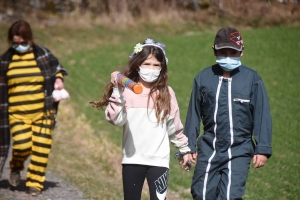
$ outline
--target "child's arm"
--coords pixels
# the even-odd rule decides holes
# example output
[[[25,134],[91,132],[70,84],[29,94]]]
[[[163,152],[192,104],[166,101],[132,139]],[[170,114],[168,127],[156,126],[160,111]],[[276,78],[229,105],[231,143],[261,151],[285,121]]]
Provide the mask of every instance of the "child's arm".
[[[171,89],[170,88],[171,102],[171,110],[170,117],[167,122],[167,129],[169,136],[170,141],[174,146],[178,148],[178,149],[181,154],[186,154],[184,153],[190,152],[190,148],[188,146],[188,139],[183,133],[183,126],[180,119],[180,116],[178,104],[176,99],[174,91]]]
[[[112,124],[118,126],[123,126],[126,121],[127,117],[127,113],[125,111],[125,101],[122,94],[122,88],[113,88],[113,92],[109,100],[110,101],[105,111],[106,117],[107,120]]]
[[[199,73],[194,79],[192,91],[190,98],[187,115],[186,116],[185,126],[184,133],[188,138],[189,142],[189,146],[191,149],[192,156],[189,156],[196,159],[190,160],[194,163],[196,162],[197,152],[197,138],[198,138],[200,134],[201,114],[201,101],[202,95],[200,89],[201,88],[200,81],[201,77]]]
[[[255,151],[255,155],[265,155],[268,159],[272,154],[272,149],[271,145],[272,135],[272,121],[270,111],[269,103],[265,87],[263,81],[262,81],[259,76],[258,79],[255,83],[253,89],[253,94],[251,98],[251,105],[253,110],[254,126],[254,137],[256,144]]]

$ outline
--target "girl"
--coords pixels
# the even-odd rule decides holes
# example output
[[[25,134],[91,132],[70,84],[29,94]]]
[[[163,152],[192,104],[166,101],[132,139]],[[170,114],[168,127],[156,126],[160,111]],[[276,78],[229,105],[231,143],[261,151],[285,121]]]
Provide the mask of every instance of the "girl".
[[[98,102],[93,102],[95,107],[102,107],[107,106],[105,112],[107,120],[112,124],[118,126],[123,126],[123,151],[122,168],[123,179],[124,199],[133,200],[140,200],[143,183],[146,177],[149,187],[151,200],[162,200],[166,198],[170,155],[169,139],[174,146],[178,148],[183,157],[183,161],[180,163],[185,170],[189,170],[187,166],[188,158],[187,153],[190,152],[187,139],[183,132],[183,126],[180,120],[179,109],[174,91],[167,84],[168,79],[167,68],[167,64],[168,60],[164,49],[165,45],[159,42],[155,42],[151,39],[147,39],[143,45],[139,43],[134,47],[134,51],[127,66],[121,73],[132,80],[141,84],[143,88],[142,94],[136,94],[128,88],[121,88],[117,81],[117,76],[120,72],[116,71],[111,74],[111,82],[107,86],[102,100]]]

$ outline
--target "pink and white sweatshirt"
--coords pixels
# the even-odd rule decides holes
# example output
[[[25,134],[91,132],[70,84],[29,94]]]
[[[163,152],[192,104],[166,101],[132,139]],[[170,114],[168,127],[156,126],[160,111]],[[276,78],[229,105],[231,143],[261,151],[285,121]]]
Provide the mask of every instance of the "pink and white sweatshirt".
[[[190,151],[187,138],[183,133],[183,126],[180,119],[179,109],[175,94],[171,87],[169,87],[169,92],[171,96],[171,110],[170,114],[163,123],[158,123],[153,108],[153,101],[150,97],[148,110],[147,107],[148,95],[151,89],[143,88],[143,92],[140,94],[136,94],[129,89],[125,88],[114,88],[111,96],[109,100],[110,102],[105,111],[106,119],[112,124],[118,126],[123,126],[123,155],[122,164],[135,164],[157,166],[169,168],[170,154],[170,148],[169,143],[171,142],[174,146],[178,148],[181,153],[185,153]]]

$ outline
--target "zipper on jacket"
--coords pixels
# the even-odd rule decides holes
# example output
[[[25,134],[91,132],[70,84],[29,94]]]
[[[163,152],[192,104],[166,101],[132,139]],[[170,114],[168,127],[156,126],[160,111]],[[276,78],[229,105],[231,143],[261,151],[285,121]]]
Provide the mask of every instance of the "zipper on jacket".
[[[232,100],[240,103],[249,102],[250,102],[250,100],[237,98],[235,98]]]

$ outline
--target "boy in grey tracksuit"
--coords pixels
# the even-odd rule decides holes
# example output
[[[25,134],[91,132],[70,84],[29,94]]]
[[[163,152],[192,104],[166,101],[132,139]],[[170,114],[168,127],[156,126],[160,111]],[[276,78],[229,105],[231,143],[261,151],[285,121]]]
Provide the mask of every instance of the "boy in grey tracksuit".
[[[243,54],[243,38],[235,28],[227,27],[219,30],[216,36],[213,48],[217,64],[203,70],[195,77],[186,120],[185,128],[184,132],[188,138],[191,151],[190,156],[190,160],[196,164],[191,189],[193,199],[200,200],[224,200],[241,199],[245,191],[245,186],[251,159],[253,158],[254,168],[263,167],[272,153],[271,143],[272,135],[272,124],[268,100],[264,84],[258,73],[241,64],[240,58]],[[200,130],[200,122],[202,121],[204,128],[204,133],[198,138]]]

